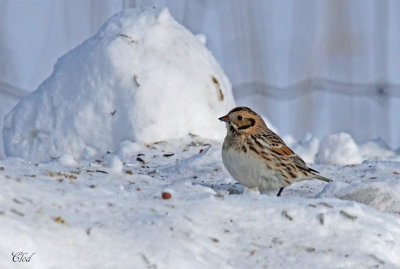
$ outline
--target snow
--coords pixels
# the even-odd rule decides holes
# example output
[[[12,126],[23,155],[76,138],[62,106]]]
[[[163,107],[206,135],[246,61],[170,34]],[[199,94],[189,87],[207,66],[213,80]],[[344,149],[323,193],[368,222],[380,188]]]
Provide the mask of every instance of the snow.
[[[377,267],[394,268],[400,266],[400,215],[400,163],[395,161],[371,161],[352,166],[314,165],[323,175],[334,179],[333,183],[328,184],[315,180],[295,183],[284,190],[281,197],[276,197],[274,193],[258,195],[243,193],[243,187],[235,183],[224,168],[221,159],[221,142],[193,136],[184,138],[148,144],[124,142],[123,168],[119,173],[113,165],[108,165],[107,160],[119,159],[119,154],[110,153],[92,160],[84,160],[72,167],[63,165],[58,161],[33,163],[16,158],[8,158],[0,163],[0,179],[2,186],[0,190],[0,220],[2,224],[0,231],[0,267],[9,268],[15,265],[11,260],[11,252],[20,251],[35,253],[29,265],[35,268],[267,268],[334,268]],[[172,195],[169,199],[162,199],[162,192]]]
[[[110,168],[110,170],[116,173],[120,173],[121,172],[123,168],[123,164],[121,160],[116,156],[114,156],[110,155],[112,156],[108,156],[105,158],[105,162],[106,166]]]
[[[78,164],[75,160],[72,155],[65,153],[64,152],[58,159],[59,164],[63,166],[74,166]]]
[[[51,76],[40,85],[38,89],[20,102],[5,118],[3,133],[5,152],[7,156],[19,157],[34,161],[42,161],[57,158],[63,154],[71,154],[76,160],[92,158],[108,151],[116,151],[121,141],[149,142],[186,136],[190,133],[213,139],[222,139],[226,130],[215,120],[234,106],[231,84],[211,54],[204,45],[205,39],[200,36],[196,37],[175,21],[166,9],[145,8],[125,11],[114,16],[101,28],[97,34],[63,56],[58,61]]]
[[[400,208],[400,187],[399,162],[397,161],[387,160],[389,161],[366,161],[358,166],[346,166],[337,168],[337,173],[332,184],[327,185],[319,195],[318,193],[318,197],[337,197],[341,199],[351,200],[366,204],[379,210],[390,212],[398,212]],[[349,173],[351,172],[356,173],[356,176]]]
[[[321,141],[321,144],[316,158],[316,162],[322,164],[342,164],[340,165],[349,164],[356,164],[361,163],[362,159],[361,155],[358,148],[356,144],[350,135],[346,133],[340,133],[338,134],[333,134],[326,137]]]
[[[395,157],[396,153],[392,150],[389,147],[381,138],[377,138],[372,141],[370,141],[364,144],[359,147],[360,154],[362,155],[364,160],[372,159],[373,160],[386,159]]]
[[[360,268],[400,268],[400,155],[379,138],[358,146],[348,133],[329,134],[321,141],[310,133],[298,142],[291,135],[283,136],[291,148],[324,176],[334,180],[330,183],[313,180],[297,182],[285,188],[279,198],[274,191],[263,194],[249,192],[233,180],[222,164],[221,149],[225,126],[216,118],[227,113],[234,105],[229,81],[204,46],[205,35],[194,36],[174,21],[167,10],[128,10],[115,16],[92,38],[60,58],[51,77],[14,109],[5,120],[4,140],[8,158],[0,161],[0,268],[24,267],[24,263],[13,262],[11,253],[22,252],[31,258],[27,266],[34,268]],[[223,92],[224,100],[219,100],[219,89]],[[273,124],[264,117],[268,125],[275,129]]]
[[[345,165],[358,164],[364,161],[371,160],[400,160],[399,156],[380,138],[369,141],[361,145],[357,145],[350,134],[342,132],[342,133],[327,135],[321,142],[311,134],[306,135],[303,140],[296,142],[293,137],[289,136],[283,137],[284,141],[299,155],[308,163],[339,165]]]
[[[310,134],[308,134],[303,140],[299,142],[294,144],[293,149],[296,153],[297,154],[302,157],[303,160],[308,163],[314,163],[315,156],[318,154],[319,147],[320,145],[320,141],[315,137],[314,137]]]

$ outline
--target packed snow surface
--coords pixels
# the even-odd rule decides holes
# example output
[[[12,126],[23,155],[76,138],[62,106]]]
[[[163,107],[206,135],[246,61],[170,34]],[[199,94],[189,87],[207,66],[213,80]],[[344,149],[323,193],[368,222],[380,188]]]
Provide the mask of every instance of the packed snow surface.
[[[221,139],[225,134],[224,126],[215,120],[234,106],[234,102],[230,83],[223,71],[204,45],[205,39],[201,34],[197,38],[172,18],[167,9],[159,10],[151,8],[124,11],[114,16],[101,28],[97,34],[60,58],[56,64],[52,75],[40,85],[38,89],[20,102],[5,118],[3,131],[5,152],[7,156],[21,157],[33,161],[41,161],[59,157],[64,154],[69,154],[77,160],[97,156],[106,151],[115,151],[122,141],[149,142],[186,136],[190,133],[213,139]]]
[[[344,166],[332,165],[313,165],[321,174],[335,180],[329,184],[316,180],[298,182],[285,189],[279,198],[275,192],[260,195],[243,193],[243,186],[236,184],[223,167],[221,159],[221,143],[196,137],[145,144],[125,140],[115,152],[76,164],[69,154],[49,162],[31,163],[15,157],[0,161],[0,224],[0,268],[13,268],[17,265],[34,268],[278,268],[400,268],[400,163],[396,161],[367,161],[357,165]],[[29,263],[13,262],[11,254],[20,251],[33,255]]]

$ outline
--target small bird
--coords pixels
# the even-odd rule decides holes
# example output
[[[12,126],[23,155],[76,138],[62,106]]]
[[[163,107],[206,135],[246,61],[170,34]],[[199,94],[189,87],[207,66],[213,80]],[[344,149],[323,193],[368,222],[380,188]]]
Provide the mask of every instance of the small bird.
[[[274,190],[279,190],[277,196],[279,196],[285,187],[297,181],[312,179],[319,179],[328,182],[332,181],[331,179],[318,175],[318,171],[308,167],[304,161],[288,147],[278,135],[269,129],[262,118],[256,113],[248,107],[236,107],[226,115],[218,119],[226,122],[227,132],[222,149],[222,158],[224,165],[234,179],[246,187],[251,189],[258,188],[259,192]]]

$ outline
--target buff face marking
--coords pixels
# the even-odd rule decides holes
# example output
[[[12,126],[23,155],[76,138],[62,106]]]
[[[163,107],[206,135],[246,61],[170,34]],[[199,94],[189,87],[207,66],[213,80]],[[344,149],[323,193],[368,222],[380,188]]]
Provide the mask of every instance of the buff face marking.
[[[251,188],[257,188],[261,191],[279,190],[278,195],[279,197],[283,188],[297,181],[315,178],[329,182],[332,180],[317,174],[318,172],[308,167],[303,160],[288,147],[279,136],[270,130],[260,116],[248,107],[236,107],[226,115],[218,119],[226,123],[227,130],[227,134],[224,140],[222,151],[222,158],[224,165],[233,178],[246,187]]]

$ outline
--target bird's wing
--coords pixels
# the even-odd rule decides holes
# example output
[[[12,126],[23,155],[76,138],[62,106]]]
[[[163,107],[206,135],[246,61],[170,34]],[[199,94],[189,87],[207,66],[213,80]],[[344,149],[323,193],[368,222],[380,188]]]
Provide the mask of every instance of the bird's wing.
[[[303,160],[297,155],[293,155],[295,156],[290,156],[290,157],[294,162],[298,168],[305,170],[309,172],[319,173],[319,172],[313,169],[308,167],[304,161],[305,160]]]
[[[271,150],[280,155],[289,157],[293,155],[296,155],[284,142],[278,135],[273,132],[269,130],[268,130],[267,134],[265,134],[266,141],[268,144],[268,146]]]
[[[274,145],[270,145],[271,150],[280,155],[290,157],[296,154],[287,146],[283,144],[272,144]]]
[[[268,137],[270,142],[269,146],[272,151],[280,155],[285,156],[291,159],[295,164],[298,168],[311,172],[319,173],[319,172],[311,168],[309,168],[301,157],[294,153],[284,142],[279,136],[271,131],[268,135],[270,137]]]
[[[279,147],[271,147],[271,150],[276,153],[280,155],[285,156],[289,158],[294,162],[297,167],[303,170],[305,170],[309,172],[319,173],[319,172],[313,169],[308,167],[303,159],[292,151],[290,148],[285,145],[283,145]]]

